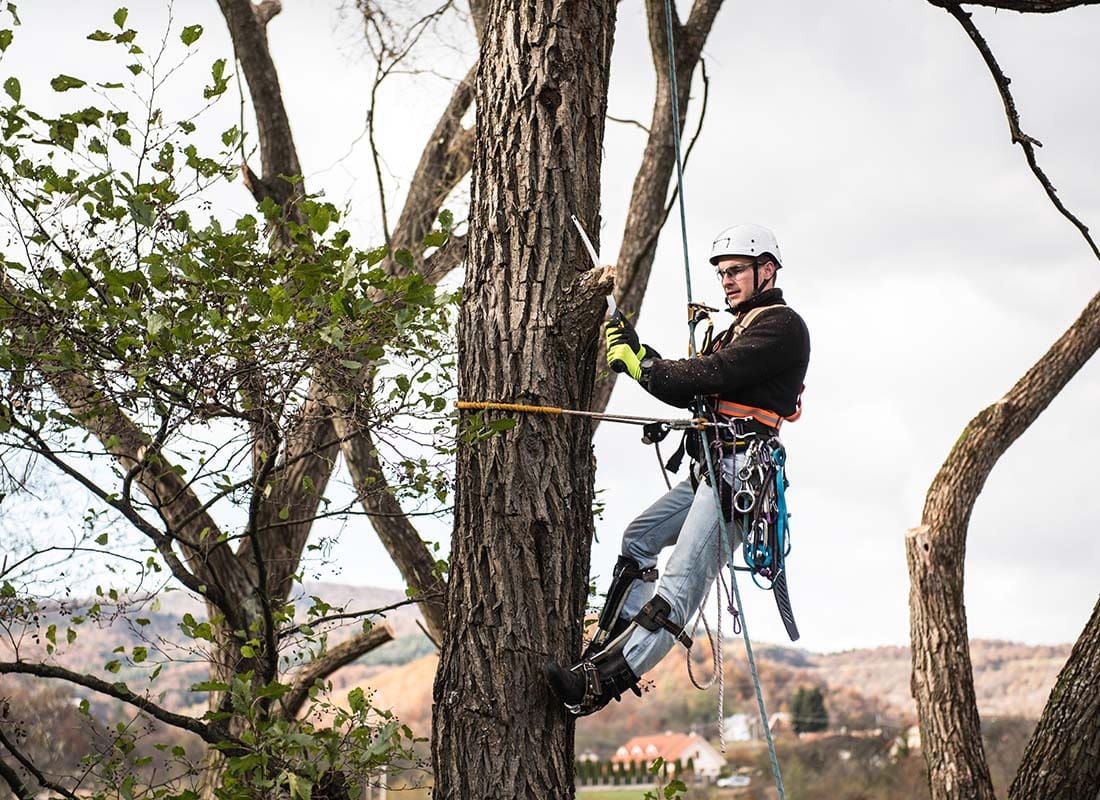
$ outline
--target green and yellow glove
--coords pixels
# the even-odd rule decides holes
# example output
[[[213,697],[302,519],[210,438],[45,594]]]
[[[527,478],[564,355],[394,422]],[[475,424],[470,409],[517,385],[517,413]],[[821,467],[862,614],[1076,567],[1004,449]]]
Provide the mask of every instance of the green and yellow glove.
[[[625,372],[636,380],[641,380],[642,374],[641,361],[648,356],[659,358],[658,354],[652,349],[640,344],[637,334],[633,326],[620,314],[615,314],[605,325],[605,333],[607,348],[607,362],[610,368],[617,372]]]

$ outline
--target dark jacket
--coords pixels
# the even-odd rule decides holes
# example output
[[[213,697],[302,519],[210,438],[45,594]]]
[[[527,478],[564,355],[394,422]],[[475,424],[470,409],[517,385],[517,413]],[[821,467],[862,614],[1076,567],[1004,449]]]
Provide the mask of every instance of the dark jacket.
[[[802,318],[784,303],[781,289],[773,288],[737,306],[737,316],[756,307],[779,304],[784,307],[762,311],[732,343],[728,342],[733,326],[717,336],[704,354],[689,359],[657,359],[650,368],[645,388],[660,400],[678,407],[687,407],[696,395],[717,396],[723,400],[769,410],[785,417],[794,414],[809,362],[810,346],[808,330]]]

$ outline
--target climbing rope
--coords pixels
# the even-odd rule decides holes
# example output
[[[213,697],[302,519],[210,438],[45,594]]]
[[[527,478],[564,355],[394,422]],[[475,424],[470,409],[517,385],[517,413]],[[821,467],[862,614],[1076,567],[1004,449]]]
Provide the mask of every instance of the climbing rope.
[[[688,307],[693,302],[691,284],[689,249],[686,218],[679,118],[679,99],[677,86],[676,63],[672,4],[671,0],[665,0],[666,34],[668,45],[672,124],[676,159],[677,182]],[[733,541],[729,525],[723,513],[719,480],[721,476],[716,473],[709,442],[703,442],[708,476],[714,492],[720,530],[720,538],[725,550],[723,554],[728,566],[737,610],[743,610],[738,586],[733,566]],[[748,660],[779,798],[785,800],[785,795],[782,779],[768,720],[746,622],[742,612],[741,624]],[[718,708],[719,718],[720,743],[724,753],[725,745],[723,710],[724,683],[720,688]],[[689,341],[694,345],[696,319],[693,313],[689,318]],[[723,659],[719,656],[717,660],[720,665]]]

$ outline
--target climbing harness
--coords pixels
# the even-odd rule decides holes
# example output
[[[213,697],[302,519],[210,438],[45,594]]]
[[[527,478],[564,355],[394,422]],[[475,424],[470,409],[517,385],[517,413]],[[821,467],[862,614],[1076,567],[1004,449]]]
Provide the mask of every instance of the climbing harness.
[[[690,261],[687,232],[678,102],[677,74],[672,4],[671,0],[665,0],[666,36],[669,59],[670,95],[673,99],[671,112],[676,163],[677,182],[687,299],[688,303],[692,303],[692,293],[690,276]],[[710,446],[703,446],[707,472],[713,489],[718,512],[718,518],[726,563],[730,568],[729,573],[737,609],[743,609],[733,564],[733,541],[731,535],[731,523],[726,521],[721,502],[721,488]],[[742,632],[762,723],[766,736],[773,774],[780,800],[786,800],[781,774],[759,681],[747,625],[743,613],[741,617]],[[720,690],[718,711],[721,746],[725,750],[725,739],[722,694]],[[689,324],[689,341],[694,343],[697,322],[692,314]]]

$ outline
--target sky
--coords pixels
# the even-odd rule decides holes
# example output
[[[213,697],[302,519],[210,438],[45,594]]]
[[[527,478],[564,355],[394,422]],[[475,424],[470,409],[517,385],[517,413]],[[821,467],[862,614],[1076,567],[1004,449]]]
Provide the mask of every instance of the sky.
[[[711,91],[701,136],[686,171],[685,195],[695,299],[719,305],[721,296],[706,257],[714,234],[736,222],[759,222],[775,230],[783,254],[782,289],[810,327],[813,350],[801,420],[783,429],[790,464],[793,549],[788,564],[792,602],[807,650],[828,651],[909,641],[904,533],[918,523],[927,486],[969,418],[1002,395],[1069,325],[1100,286],[1100,266],[1074,228],[1052,208],[1009,136],[1001,102],[977,51],[947,12],[917,0],[726,3],[704,50]],[[1100,494],[1094,491],[1100,364],[1089,363],[994,469],[973,513],[966,556],[966,602],[971,636],[1039,643],[1074,641],[1098,598]],[[365,244],[381,240],[377,193],[363,130],[371,71],[354,14],[317,0],[284,0],[284,11],[268,28],[308,188],[351,206],[350,226]],[[1094,56],[1100,12],[1086,8],[1046,16],[973,9],[974,17],[1011,80],[1024,130],[1043,142],[1037,157],[1064,201],[1086,224],[1100,225],[1100,88]],[[474,55],[464,30],[454,29],[421,58],[417,75],[399,76],[379,92],[379,139],[391,209],[397,207],[424,140],[450,90],[446,75],[460,76]],[[50,1],[19,8],[25,23],[0,71],[23,76],[24,92],[46,102],[50,77],[95,63],[83,48],[55,45],[109,24],[114,3]],[[594,443],[604,515],[598,522],[591,574],[609,575],[623,526],[664,490],[657,464],[632,427],[601,425]],[[679,226],[669,225],[661,235],[653,276],[639,318],[639,335],[667,357],[685,354],[683,265]],[[611,116],[649,121],[654,81],[640,2],[620,2],[608,108]],[[617,251],[644,134],[633,126],[608,122],[603,170],[602,252],[609,261]],[[366,523],[356,518],[325,529],[340,534],[323,577],[348,583],[400,588],[400,577]],[[204,75],[211,61],[232,51],[215,3],[189,1],[175,3],[176,22],[201,22],[206,32],[189,67]],[[781,643],[786,638],[770,596],[741,580],[752,638]],[[618,381],[608,410],[666,416],[670,411],[629,380]],[[142,29],[162,23],[160,3],[131,8],[131,24]],[[220,199],[241,214],[251,206],[245,191],[235,184]],[[697,78],[687,134],[695,130],[702,88]],[[446,542],[445,524],[422,526],[425,535]],[[166,92],[164,104],[193,102]]]

